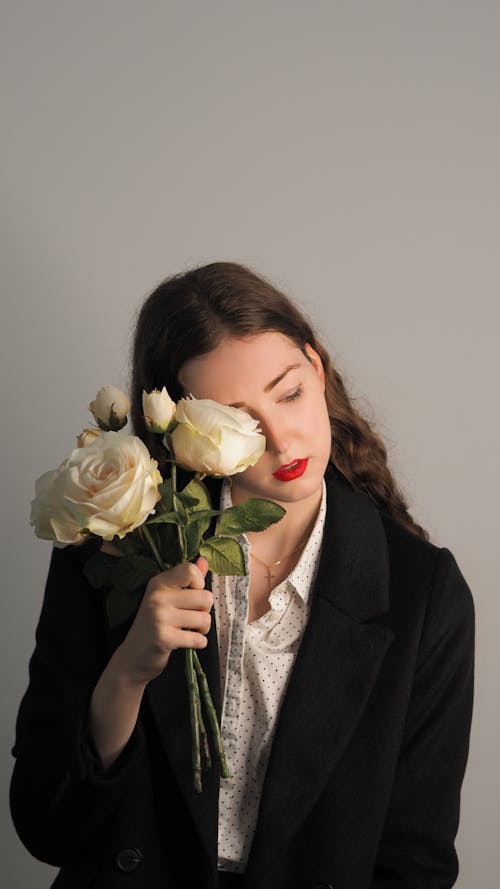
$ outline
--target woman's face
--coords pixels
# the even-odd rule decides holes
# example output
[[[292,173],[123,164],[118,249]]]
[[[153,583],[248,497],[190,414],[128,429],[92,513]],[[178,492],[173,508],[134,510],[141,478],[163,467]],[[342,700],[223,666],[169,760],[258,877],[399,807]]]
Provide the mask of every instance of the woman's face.
[[[232,499],[236,504],[249,497],[264,497],[288,504],[306,499],[319,500],[323,476],[328,462],[331,446],[331,431],[325,398],[324,372],[320,356],[307,344],[306,355],[287,337],[277,332],[267,332],[242,339],[226,338],[211,352],[184,362],[179,377],[185,393],[198,398],[209,398],[224,404],[242,408],[258,421],[266,440],[266,450],[256,465],[232,478]]]

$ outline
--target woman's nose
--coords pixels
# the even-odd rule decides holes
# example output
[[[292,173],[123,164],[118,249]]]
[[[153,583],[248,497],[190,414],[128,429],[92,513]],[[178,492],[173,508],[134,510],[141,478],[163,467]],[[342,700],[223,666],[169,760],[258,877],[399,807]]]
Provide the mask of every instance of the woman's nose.
[[[288,451],[290,438],[287,430],[283,428],[276,422],[272,422],[269,420],[261,420],[260,425],[262,432],[265,436],[266,440],[266,450],[275,453],[287,453]]]

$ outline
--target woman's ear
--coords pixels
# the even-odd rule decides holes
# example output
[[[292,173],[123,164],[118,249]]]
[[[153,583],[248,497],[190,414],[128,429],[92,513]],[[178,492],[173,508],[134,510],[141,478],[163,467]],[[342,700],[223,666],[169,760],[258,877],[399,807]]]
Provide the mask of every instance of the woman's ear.
[[[308,360],[309,360],[322,383],[324,389],[325,383],[325,374],[324,370],[323,363],[320,356],[312,347],[309,343],[306,343],[304,347],[304,352]]]

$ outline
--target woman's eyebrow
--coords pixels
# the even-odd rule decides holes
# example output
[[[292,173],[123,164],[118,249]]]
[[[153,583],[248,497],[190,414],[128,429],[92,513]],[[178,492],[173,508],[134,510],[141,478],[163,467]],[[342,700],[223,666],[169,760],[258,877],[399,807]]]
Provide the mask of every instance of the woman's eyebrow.
[[[286,375],[290,371],[299,368],[301,364],[294,364],[287,366],[287,368],[280,374],[264,387],[264,391],[267,392],[273,389]]]
[[[295,363],[286,367],[285,370],[272,380],[264,387],[264,391],[268,392],[272,390],[290,371],[295,369],[300,368],[300,364]],[[232,403],[228,406],[237,408],[241,408],[245,405],[241,402],[236,403]]]

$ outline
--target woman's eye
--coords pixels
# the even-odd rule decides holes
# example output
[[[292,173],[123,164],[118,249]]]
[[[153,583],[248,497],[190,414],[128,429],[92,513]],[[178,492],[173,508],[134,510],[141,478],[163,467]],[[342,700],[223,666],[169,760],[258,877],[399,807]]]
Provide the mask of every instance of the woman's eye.
[[[290,402],[298,398],[302,395],[303,391],[302,385],[299,385],[294,391],[283,399],[286,402]]]

